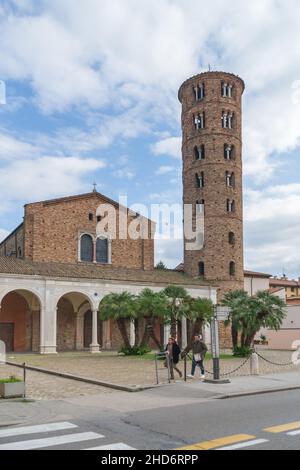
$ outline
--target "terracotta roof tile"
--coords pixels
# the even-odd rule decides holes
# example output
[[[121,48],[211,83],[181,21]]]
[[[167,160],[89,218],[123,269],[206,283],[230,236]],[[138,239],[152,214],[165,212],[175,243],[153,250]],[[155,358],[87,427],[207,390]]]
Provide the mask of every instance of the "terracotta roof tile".
[[[5,257],[0,257],[0,275],[5,274],[26,275],[57,278],[78,278],[96,280],[96,279],[135,282],[139,282],[147,284],[175,284],[199,287],[213,284],[189,276],[183,273],[176,272],[175,270],[157,270],[155,269],[147,271],[134,269],[118,268],[110,266],[101,265],[96,265],[85,263],[63,264],[64,263],[33,262],[29,260],[25,260]]]

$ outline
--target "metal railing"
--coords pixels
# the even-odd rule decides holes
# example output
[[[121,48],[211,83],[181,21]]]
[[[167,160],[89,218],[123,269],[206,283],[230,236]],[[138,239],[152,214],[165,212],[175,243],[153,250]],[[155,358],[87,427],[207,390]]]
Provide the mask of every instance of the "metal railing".
[[[165,352],[158,352],[160,353],[155,353],[155,362],[156,382],[158,386],[160,384],[159,380],[158,365],[159,361],[164,361],[164,364],[167,370],[168,376],[168,383],[171,383],[171,375],[170,366],[169,355]]]

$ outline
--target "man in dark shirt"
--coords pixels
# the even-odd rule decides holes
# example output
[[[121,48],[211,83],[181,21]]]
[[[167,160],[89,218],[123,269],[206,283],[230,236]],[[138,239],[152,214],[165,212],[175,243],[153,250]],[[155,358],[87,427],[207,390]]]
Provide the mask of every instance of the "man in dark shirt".
[[[204,360],[208,349],[206,345],[202,340],[202,336],[201,335],[197,335],[194,337],[194,341],[192,347],[193,358],[192,361],[192,367],[191,374],[187,376],[190,378],[194,378],[195,376],[195,371],[197,366],[199,366],[201,373],[201,379],[205,379],[205,375]]]

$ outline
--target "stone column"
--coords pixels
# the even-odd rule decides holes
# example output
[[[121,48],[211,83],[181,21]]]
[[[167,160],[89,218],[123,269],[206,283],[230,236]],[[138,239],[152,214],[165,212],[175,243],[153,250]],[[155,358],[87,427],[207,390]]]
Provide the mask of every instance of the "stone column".
[[[41,337],[40,346],[40,354],[57,354],[57,318],[58,308],[51,309],[46,306],[46,310],[43,306],[41,309],[40,333]]]
[[[93,353],[99,353],[100,351],[100,347],[98,343],[98,310],[97,308],[93,308],[92,313],[92,343],[90,346],[90,352]]]
[[[187,320],[184,316],[181,321],[181,345],[182,349],[186,348],[187,344]]]
[[[41,316],[40,310],[32,310],[32,342],[31,346],[32,352],[38,352],[40,348],[40,339],[39,335]]]
[[[81,351],[79,350],[83,350],[84,346],[83,341],[84,319],[84,315],[78,312],[74,312],[74,313],[76,316],[76,332],[75,349]]]
[[[132,348],[135,344],[135,325],[134,320],[131,320],[130,323],[130,345]]]
[[[112,348],[111,335],[111,321],[109,320],[103,322],[103,347],[105,350],[109,350]]]

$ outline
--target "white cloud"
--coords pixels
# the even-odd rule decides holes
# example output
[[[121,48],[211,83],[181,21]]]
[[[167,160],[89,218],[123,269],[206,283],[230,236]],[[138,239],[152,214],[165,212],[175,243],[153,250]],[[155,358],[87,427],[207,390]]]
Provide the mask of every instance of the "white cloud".
[[[89,173],[103,168],[104,163],[98,160],[90,158],[82,159],[75,157],[58,157],[44,156],[34,159],[14,160],[9,164],[0,169],[0,176],[1,180],[0,195],[1,199],[8,199],[11,201],[24,201],[31,202],[35,200],[48,198],[60,195],[73,194],[77,192],[83,193],[82,177]]]
[[[0,159],[7,160],[29,156],[37,155],[40,149],[36,147],[30,143],[21,140],[7,133],[0,133]]]
[[[5,229],[1,229],[0,227],[0,242],[1,242],[9,235],[9,231]]]
[[[152,147],[152,151],[154,155],[165,155],[178,159],[182,158],[181,157],[181,144],[182,140],[181,137],[169,137],[156,142]]]
[[[91,133],[85,145],[108,145],[121,134],[125,138],[132,138],[143,132],[151,132],[157,121],[163,122],[177,133],[180,122],[180,107],[176,97],[178,87],[185,78],[202,70],[210,62],[213,68],[221,68],[239,73],[246,80],[244,145],[245,153],[245,172],[256,181],[272,177],[278,161],[271,156],[292,149],[299,145],[300,131],[299,125],[300,109],[294,98],[297,91],[291,87],[300,79],[300,66],[297,47],[290,46],[299,43],[299,27],[300,5],[298,0],[289,0],[283,3],[276,0],[255,0],[247,3],[233,0],[228,15],[228,5],[220,0],[214,0],[205,4],[191,0],[163,0],[154,3],[147,0],[115,0],[111,2],[100,2],[96,0],[45,0],[38,5],[30,0],[14,3],[15,8],[8,16],[6,8],[0,11],[1,41],[0,50],[1,54],[0,73],[4,78],[24,80],[31,84],[37,104],[46,112],[61,111],[74,106],[86,106],[96,110],[108,104],[116,114],[107,128],[105,116],[102,126]],[[180,158],[180,138],[171,137],[154,145],[154,153]],[[131,124],[127,125],[131,110],[134,115]],[[80,140],[76,138],[74,145],[80,146]],[[204,17],[205,21],[199,26],[199,19]]]
[[[174,171],[175,169],[174,167],[170,166],[160,166],[156,172],[157,175],[165,175]]]
[[[168,268],[173,269],[180,263],[182,262],[183,258],[183,240],[156,240],[155,245],[155,264],[162,260]]]
[[[122,179],[128,179],[130,180],[134,178],[135,174],[134,172],[127,168],[123,168],[113,171],[113,176]]]
[[[283,186],[271,186],[261,190],[253,191],[246,191],[245,198],[245,222],[246,244],[245,251],[246,265],[252,269],[267,271],[274,274],[281,274],[284,266],[288,275],[293,276],[299,275],[300,271],[300,249],[299,244],[300,222],[299,215],[300,193],[300,184],[288,184]]]

